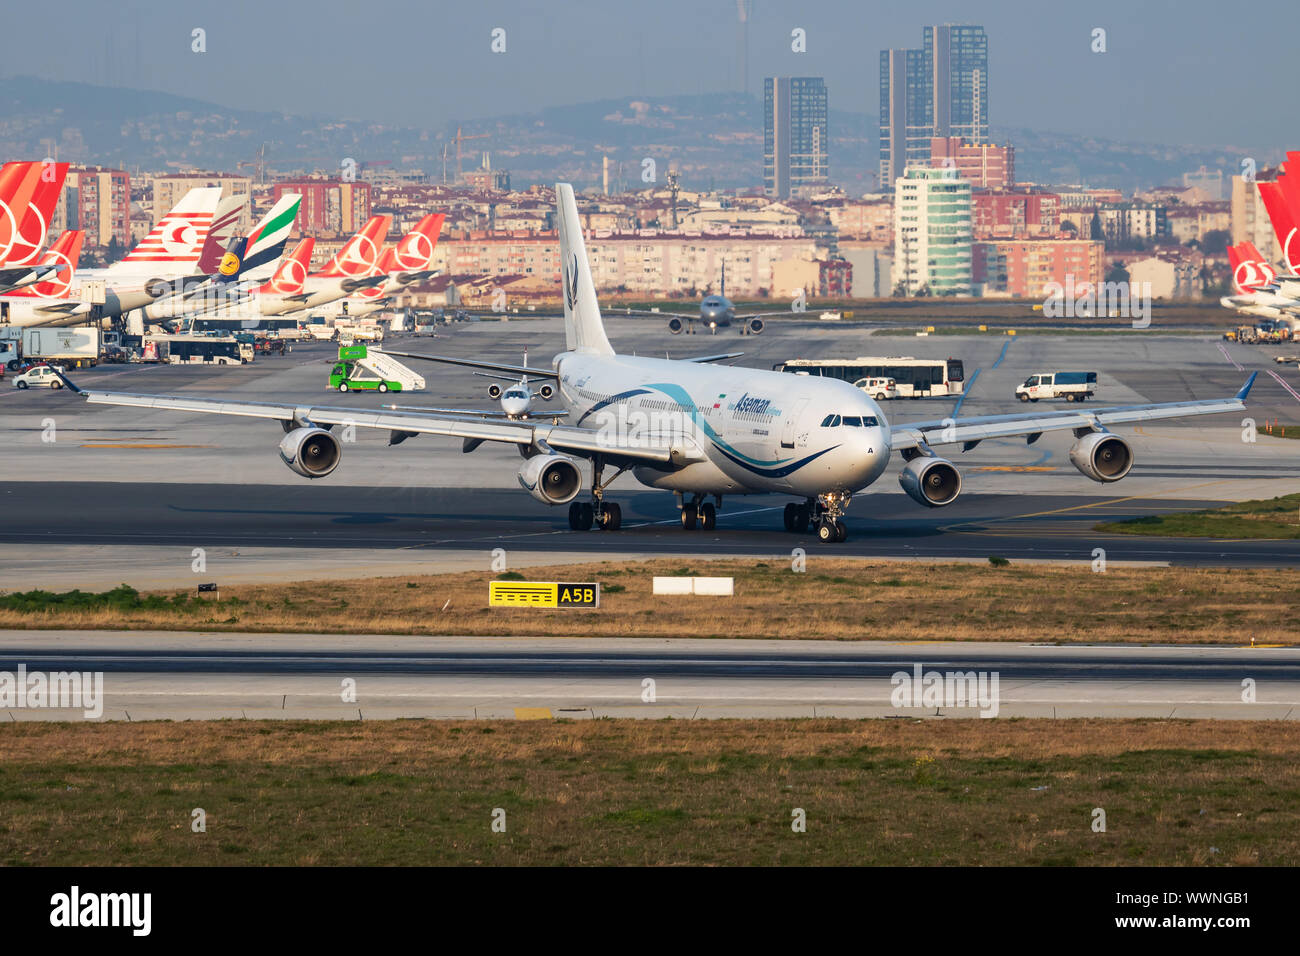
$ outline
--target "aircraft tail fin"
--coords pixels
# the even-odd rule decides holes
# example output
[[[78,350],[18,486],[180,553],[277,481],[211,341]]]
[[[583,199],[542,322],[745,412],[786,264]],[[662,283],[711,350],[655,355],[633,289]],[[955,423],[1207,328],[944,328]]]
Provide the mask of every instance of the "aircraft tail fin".
[[[422,218],[412,230],[399,241],[393,251],[394,267],[383,271],[424,271],[432,268],[434,254],[445,217],[445,214],[429,214]]]
[[[263,217],[249,234],[243,254],[242,273],[246,273],[281,257],[294,226],[302,198],[301,194],[285,193]]]
[[[137,272],[143,267],[155,267],[172,274],[185,274],[196,269],[221,199],[221,189],[217,187],[199,187],[190,190],[121,261],[108,267],[109,272],[122,271]]]
[[[558,183],[556,187],[557,217],[559,237],[566,340],[568,349],[602,355],[614,354],[605,332],[584,241],[581,222],[572,185],[567,183]]]
[[[273,276],[260,290],[271,294],[282,295],[296,295],[302,293],[309,270],[315,239],[310,236],[301,240],[290,254],[282,258]]]
[[[195,271],[204,275],[215,275],[226,261],[225,256],[231,245],[237,224],[250,198],[246,194],[222,198],[219,202],[206,238]]]
[[[70,230],[63,233],[33,268],[35,273],[42,274],[53,268],[53,272],[32,285],[11,291],[7,295],[16,297],[67,298],[72,290],[74,272],[78,267],[85,232],[78,230]]]
[[[328,277],[365,277],[371,275],[377,264],[381,246],[391,223],[391,215],[378,215],[372,217],[361,230],[350,239],[329,262],[319,275]]]
[[[1290,207],[1280,186],[1275,182],[1258,182],[1258,187],[1260,195],[1278,240],[1284,263],[1292,273],[1300,272],[1300,244],[1295,241],[1297,229]]]
[[[18,266],[36,262],[48,238],[49,226],[70,164],[51,162],[7,162],[0,171],[0,261],[9,266]]]

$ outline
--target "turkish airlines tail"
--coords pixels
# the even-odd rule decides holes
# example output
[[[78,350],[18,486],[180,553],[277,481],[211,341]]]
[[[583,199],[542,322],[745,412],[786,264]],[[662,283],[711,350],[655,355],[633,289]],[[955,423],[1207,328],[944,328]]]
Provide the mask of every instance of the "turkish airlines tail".
[[[51,162],[10,162],[0,168],[0,265],[11,267],[33,264],[47,240],[49,227],[70,164]]]
[[[380,249],[391,223],[391,215],[379,215],[371,218],[361,231],[351,238],[318,275],[325,277],[336,277],[359,278],[371,275],[378,264]]]
[[[14,291],[8,294],[15,297],[54,298],[68,298],[72,287],[73,276],[78,265],[85,233],[79,230],[65,231],[55,243],[40,259],[34,267],[35,271],[42,273],[42,281]]]
[[[315,240],[309,237],[301,240],[290,254],[282,258],[272,278],[258,289],[259,293],[284,296],[300,294],[303,290],[308,273]]]

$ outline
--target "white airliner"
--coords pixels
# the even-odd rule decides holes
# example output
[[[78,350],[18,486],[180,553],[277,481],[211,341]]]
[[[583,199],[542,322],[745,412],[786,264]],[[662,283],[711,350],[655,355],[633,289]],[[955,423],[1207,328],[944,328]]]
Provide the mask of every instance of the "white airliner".
[[[604,497],[608,485],[627,470],[649,487],[671,490],[679,496],[683,528],[714,527],[717,504],[728,495],[779,494],[799,499],[785,506],[786,528],[806,532],[811,521],[821,541],[845,540],[842,517],[852,496],[882,476],[894,451],[906,461],[899,478],[904,491],[920,504],[939,508],[956,500],[962,482],[956,466],[935,454],[934,446],[960,444],[966,451],[986,439],[1025,435],[1031,443],[1046,431],[1073,430],[1076,440],[1069,457],[1080,473],[1100,483],[1120,480],[1132,469],[1133,457],[1129,444],[1106,428],[1115,424],[1240,411],[1257,373],[1230,398],[1037,414],[1014,414],[891,426],[874,400],[847,382],[771,371],[708,365],[709,358],[684,361],[617,355],[606,337],[571,185],[556,185],[567,350],[554,357],[550,371],[461,359],[454,363],[506,374],[542,376],[555,382],[571,424],[558,425],[543,420],[491,420],[472,415],[255,402],[82,390],[65,378],[65,385],[91,402],[279,420],[285,433],[278,450],[287,467],[308,478],[324,478],[339,465],[343,445],[329,430],[338,424],[390,429],[390,441],[421,434],[460,438],[467,453],[487,441],[516,445],[525,459],[517,475],[522,488],[548,505],[569,505],[569,525],[576,530],[619,528],[622,510]],[[584,485],[578,459],[592,461],[591,501],[577,501]]]

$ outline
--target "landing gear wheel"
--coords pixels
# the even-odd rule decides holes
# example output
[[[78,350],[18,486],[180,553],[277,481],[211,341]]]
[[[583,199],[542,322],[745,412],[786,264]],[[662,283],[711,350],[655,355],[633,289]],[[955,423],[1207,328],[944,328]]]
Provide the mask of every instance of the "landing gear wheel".
[[[798,506],[793,503],[786,503],[783,516],[784,527],[787,532],[794,532],[796,529],[796,515]]]
[[[600,524],[601,529],[607,531],[617,531],[621,526],[621,507],[616,503],[608,503],[603,506]]]
[[[837,540],[837,534],[835,526],[831,521],[824,519],[818,522],[817,529],[817,536],[819,540],[824,543],[829,543]]]
[[[713,504],[707,502],[701,505],[699,513],[701,530],[710,531],[716,527],[716,511]]]
[[[575,502],[570,505],[569,514],[569,523],[571,530],[580,531],[586,531],[592,529],[594,518],[592,506],[588,503]]]
[[[696,526],[697,516],[695,510],[689,505],[684,505],[681,510],[681,523],[684,530],[694,530]]]
[[[341,382],[338,386],[338,390],[341,392],[346,392],[349,390],[347,382]]]
[[[794,522],[793,530],[798,533],[806,533],[809,529],[811,518],[811,512],[807,505],[795,505]]]
[[[837,542],[843,542],[847,540],[848,533],[846,525],[841,520],[836,520],[834,524],[836,533],[835,540]]]

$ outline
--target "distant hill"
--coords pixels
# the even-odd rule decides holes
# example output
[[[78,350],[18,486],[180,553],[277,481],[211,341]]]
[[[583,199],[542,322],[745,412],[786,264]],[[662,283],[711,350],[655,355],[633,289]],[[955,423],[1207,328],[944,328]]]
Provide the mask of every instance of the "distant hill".
[[[46,155],[48,140],[58,144],[60,159],[151,170],[182,166],[231,170],[240,161],[250,161],[265,143],[268,168],[277,171],[337,169],[345,157],[421,168],[432,177],[441,176],[444,146],[456,129],[424,129],[314,116],[234,109],[171,94],[11,76],[0,81],[0,159]],[[466,134],[490,133],[464,146],[466,168],[476,167],[482,151],[491,151],[494,166],[511,171],[514,186],[568,179],[585,188],[600,182],[603,155],[611,156],[616,182],[629,189],[642,186],[643,160],[653,158],[660,183],[669,161],[678,165],[685,188],[752,187],[761,183],[762,121],[760,100],[738,92],[680,96],[609,99],[485,119],[460,121]],[[1247,151],[1229,146],[1175,146],[1108,141],[1062,133],[997,128],[994,140],[1017,145],[1017,178],[1026,181],[1114,186],[1125,190],[1177,181],[1183,172],[1205,166],[1233,172]],[[831,109],[831,178],[854,194],[875,188],[878,153],[877,118],[871,114]],[[448,168],[454,173],[454,145]]]

